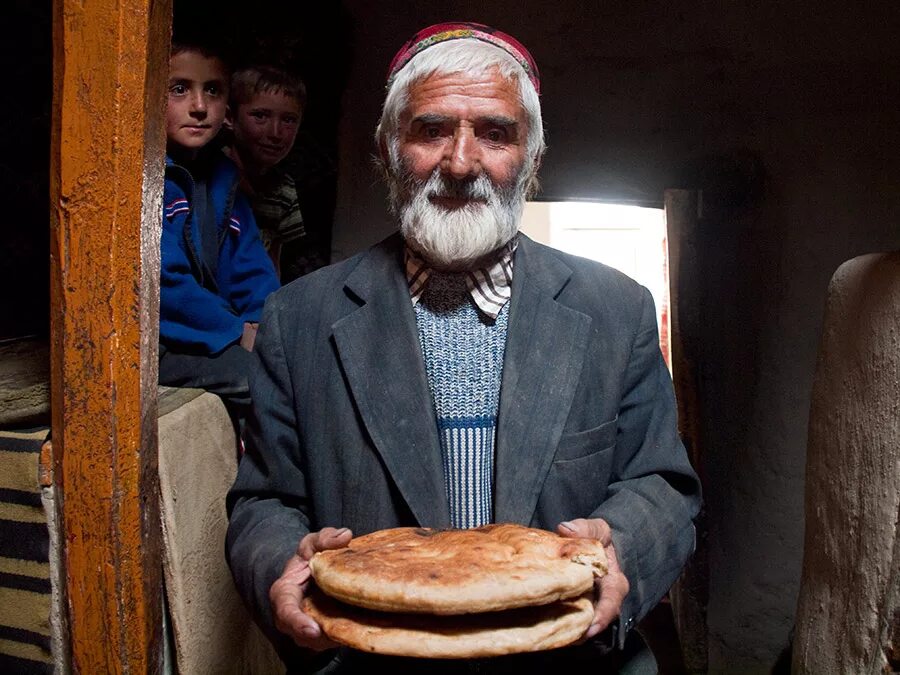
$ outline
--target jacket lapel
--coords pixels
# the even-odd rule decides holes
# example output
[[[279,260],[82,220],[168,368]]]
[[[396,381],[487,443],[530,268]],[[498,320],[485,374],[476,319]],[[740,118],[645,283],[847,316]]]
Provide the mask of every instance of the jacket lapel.
[[[568,415],[578,382],[588,340],[591,321],[588,316],[559,303],[556,299],[571,276],[571,269],[556,257],[543,254],[534,242],[521,234],[516,256],[511,299],[509,326],[502,378],[495,473],[494,517],[496,522],[530,523],[543,484]]]
[[[345,281],[345,289],[360,301],[360,307],[335,323],[332,328],[340,360],[362,420],[396,485],[420,526],[449,527],[449,515],[438,434],[413,311],[403,267],[401,239],[396,235],[372,249]]]

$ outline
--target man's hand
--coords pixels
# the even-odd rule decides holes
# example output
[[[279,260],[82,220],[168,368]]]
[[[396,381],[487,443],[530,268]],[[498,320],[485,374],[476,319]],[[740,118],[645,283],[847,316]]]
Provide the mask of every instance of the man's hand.
[[[608,560],[608,573],[595,582],[599,590],[599,597],[595,605],[595,616],[584,637],[588,640],[603,631],[619,616],[622,604],[629,590],[629,582],[619,566],[608,523],[604,519],[577,519],[559,524],[556,530],[561,536],[598,539],[603,543]]]
[[[257,323],[244,322],[242,335],[240,341],[240,346],[248,351],[252,351],[254,346],[256,336],[259,324]]]
[[[298,646],[318,651],[338,646],[323,634],[319,625],[300,608],[311,579],[311,573],[308,562],[316,551],[346,547],[353,536],[349,529],[324,528],[317,532],[306,535],[300,542],[296,553],[287,561],[283,573],[271,586],[269,596],[276,628],[291,637]]]

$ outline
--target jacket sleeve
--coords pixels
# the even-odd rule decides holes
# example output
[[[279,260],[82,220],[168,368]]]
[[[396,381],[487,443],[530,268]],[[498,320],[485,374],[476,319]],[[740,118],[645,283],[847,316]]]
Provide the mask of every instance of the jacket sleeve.
[[[300,445],[290,374],[282,342],[276,296],[267,302],[254,349],[256,363],[250,377],[250,389],[254,404],[245,429],[246,451],[240,462],[236,480],[227,497],[229,523],[226,540],[226,554],[238,590],[262,627],[276,644],[287,638],[275,629],[268,596],[271,585],[281,574],[286,562],[296,550],[300,539],[309,532],[310,523],[307,485],[300,458]]]
[[[280,285],[272,262],[262,243],[252,210],[243,195],[238,193],[235,198],[232,214],[237,220],[240,231],[232,256],[229,300],[241,318],[241,322],[259,322],[265,301],[269,294],[278,289]]]
[[[183,234],[188,214],[186,209],[170,217],[164,214],[161,238],[160,327],[160,339],[166,345],[214,354],[240,339],[243,331],[243,320],[235,312],[226,300],[202,286],[193,274],[187,252]]]
[[[626,634],[665,594],[677,578],[695,546],[693,519],[701,508],[700,485],[677,433],[677,413],[671,379],[659,349],[654,307],[649,292],[644,288],[640,326],[634,339],[624,379],[623,394],[619,409],[616,453],[606,500],[590,517],[604,519],[609,523],[619,563],[630,584],[630,590],[623,604],[620,615],[619,645],[623,645]]]

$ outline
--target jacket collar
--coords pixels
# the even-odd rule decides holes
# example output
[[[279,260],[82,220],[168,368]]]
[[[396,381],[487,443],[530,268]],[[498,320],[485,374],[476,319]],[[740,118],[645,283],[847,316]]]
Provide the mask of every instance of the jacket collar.
[[[517,238],[512,238],[491,261],[480,267],[464,272],[466,285],[471,299],[482,314],[495,321],[510,298],[514,263],[514,256],[517,245]],[[432,269],[424,259],[407,246],[404,255],[406,276],[411,299],[414,306],[418,303],[427,284],[433,273]]]

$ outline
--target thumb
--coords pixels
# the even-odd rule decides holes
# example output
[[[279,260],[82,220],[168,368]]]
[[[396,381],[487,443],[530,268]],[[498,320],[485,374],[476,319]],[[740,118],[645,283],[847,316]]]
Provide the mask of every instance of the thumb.
[[[603,518],[588,519],[580,518],[560,523],[557,528],[557,532],[562,536],[570,537],[589,538],[600,540],[605,547],[611,543],[611,531],[607,522]]]
[[[319,531],[308,534],[300,541],[298,552],[301,558],[307,560],[311,559],[316,552],[347,546],[352,537],[352,532],[346,527],[338,529],[331,527],[326,527]]]

